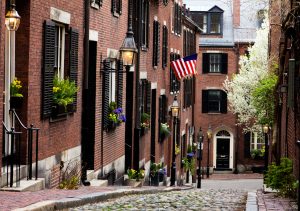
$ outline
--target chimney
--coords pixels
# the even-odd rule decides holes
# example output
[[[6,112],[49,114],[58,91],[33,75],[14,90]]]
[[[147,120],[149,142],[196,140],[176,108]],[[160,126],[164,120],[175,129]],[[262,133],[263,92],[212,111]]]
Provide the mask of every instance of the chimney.
[[[233,0],[233,26],[235,27],[239,27],[240,25],[240,0]]]

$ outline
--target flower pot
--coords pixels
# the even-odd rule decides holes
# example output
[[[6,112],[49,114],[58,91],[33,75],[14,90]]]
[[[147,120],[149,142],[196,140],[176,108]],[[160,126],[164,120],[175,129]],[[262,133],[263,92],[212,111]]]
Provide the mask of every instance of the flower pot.
[[[52,116],[56,117],[65,116],[67,115],[67,109],[62,105],[56,105],[52,106]]]
[[[22,107],[23,101],[23,97],[19,97],[11,96],[10,99],[10,107],[11,109],[15,108],[13,109],[18,109]]]
[[[120,123],[116,123],[112,121],[109,121],[109,122],[106,129],[108,130],[106,131],[112,131],[116,129],[116,128],[119,124]]]
[[[159,177],[157,172],[153,174],[150,174],[150,182],[151,186],[159,186]]]

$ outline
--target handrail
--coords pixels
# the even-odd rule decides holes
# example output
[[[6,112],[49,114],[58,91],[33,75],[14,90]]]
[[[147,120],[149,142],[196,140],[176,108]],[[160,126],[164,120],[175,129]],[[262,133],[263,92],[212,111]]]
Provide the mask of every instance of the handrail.
[[[14,113],[13,114],[17,119],[20,124],[24,129],[28,129],[22,122],[19,117],[15,111],[15,109],[10,109],[10,112]]]

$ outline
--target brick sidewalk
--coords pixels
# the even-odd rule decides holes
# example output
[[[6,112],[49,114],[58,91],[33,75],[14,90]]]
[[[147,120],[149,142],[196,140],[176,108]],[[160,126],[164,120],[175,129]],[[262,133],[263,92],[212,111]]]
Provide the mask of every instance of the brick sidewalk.
[[[263,193],[260,189],[257,193],[258,205],[259,211],[266,211],[270,210],[275,211],[294,211],[298,210],[298,208],[296,200],[289,199],[285,198],[277,197],[276,198],[275,193]]]
[[[231,174],[223,174],[217,173],[219,174],[212,174],[208,179],[216,180],[220,180],[224,179],[225,180],[242,179],[263,179],[263,174],[253,173],[247,173]],[[204,178],[205,179],[207,179],[205,175]]]

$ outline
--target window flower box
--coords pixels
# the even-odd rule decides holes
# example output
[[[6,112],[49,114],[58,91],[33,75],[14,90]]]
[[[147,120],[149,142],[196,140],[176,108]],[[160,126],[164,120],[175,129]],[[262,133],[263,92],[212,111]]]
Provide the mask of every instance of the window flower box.
[[[10,99],[10,108],[13,109],[20,109],[22,107],[23,101],[23,97],[19,97],[11,96]]]
[[[18,80],[15,76],[15,78],[10,85],[10,108],[18,109],[22,107],[23,101],[23,95],[21,93],[22,84],[20,80]]]

